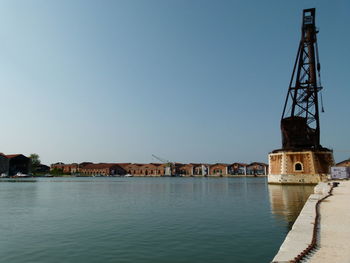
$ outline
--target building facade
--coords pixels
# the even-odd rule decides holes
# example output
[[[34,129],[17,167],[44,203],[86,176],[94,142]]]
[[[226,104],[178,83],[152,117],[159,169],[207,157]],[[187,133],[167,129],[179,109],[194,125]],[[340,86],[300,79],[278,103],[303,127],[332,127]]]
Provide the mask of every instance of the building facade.
[[[18,174],[16,173],[29,174],[30,170],[31,162],[30,158],[27,157],[21,154],[15,154],[11,155],[6,155],[6,156],[9,160],[9,173],[7,173],[11,176]]]
[[[246,174],[249,175],[267,175],[268,167],[268,165],[264,163],[254,162],[246,166]]]
[[[209,166],[209,175],[214,176],[224,176],[228,175],[228,164],[217,163]]]
[[[0,175],[4,174],[5,175],[7,176],[9,172],[9,161],[5,154],[0,153]]]
[[[113,163],[101,163],[97,164],[89,164],[80,169],[80,173],[81,175],[94,176],[98,175],[105,176],[117,176],[124,175],[126,174],[126,170],[117,164]]]
[[[165,174],[165,169],[166,165],[164,164],[155,163],[143,164],[133,163],[135,164],[129,164],[125,166],[125,168],[128,174],[135,176],[164,176]]]
[[[238,162],[234,163],[230,165],[229,164],[228,170],[229,168],[229,174],[232,175],[247,175],[247,164],[243,163],[236,163]]]

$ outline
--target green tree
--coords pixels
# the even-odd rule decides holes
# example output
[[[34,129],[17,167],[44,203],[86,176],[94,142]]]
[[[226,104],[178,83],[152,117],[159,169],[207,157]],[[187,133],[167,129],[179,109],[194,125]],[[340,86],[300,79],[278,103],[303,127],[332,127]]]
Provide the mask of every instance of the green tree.
[[[63,170],[61,169],[55,168],[51,170],[50,174],[54,176],[62,176],[63,174]]]
[[[33,154],[30,154],[29,158],[31,159],[31,168],[32,172],[34,172],[35,173],[38,167],[41,163],[39,155],[35,153],[31,153]]]

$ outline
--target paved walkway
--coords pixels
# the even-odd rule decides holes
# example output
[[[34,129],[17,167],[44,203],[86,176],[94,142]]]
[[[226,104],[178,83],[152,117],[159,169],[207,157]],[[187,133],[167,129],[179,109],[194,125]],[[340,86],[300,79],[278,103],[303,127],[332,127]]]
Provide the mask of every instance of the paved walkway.
[[[329,197],[321,203],[320,208],[321,221],[320,224],[320,248],[308,262],[315,263],[321,263],[325,262],[330,263],[334,262],[337,263],[350,263],[350,181],[341,181],[338,187],[334,188],[333,195]]]

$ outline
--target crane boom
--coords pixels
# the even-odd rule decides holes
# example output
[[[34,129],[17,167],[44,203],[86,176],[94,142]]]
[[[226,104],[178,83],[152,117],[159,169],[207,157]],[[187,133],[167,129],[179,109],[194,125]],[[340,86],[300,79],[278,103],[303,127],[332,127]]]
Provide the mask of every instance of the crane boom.
[[[168,160],[166,160],[157,156],[153,154],[152,153],[152,157],[153,157],[163,163],[172,163]]]
[[[318,100],[318,93],[322,88],[320,84],[320,64],[318,60],[317,39],[316,35],[318,32],[315,23],[315,8],[303,10],[302,31],[301,38],[286,99],[281,120],[282,142],[283,149],[318,149],[323,147],[320,144],[320,126]]]

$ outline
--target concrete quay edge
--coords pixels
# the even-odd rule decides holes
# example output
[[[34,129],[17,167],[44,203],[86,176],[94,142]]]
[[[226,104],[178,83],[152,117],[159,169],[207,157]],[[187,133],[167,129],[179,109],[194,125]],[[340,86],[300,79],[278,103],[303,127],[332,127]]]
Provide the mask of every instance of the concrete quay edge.
[[[316,215],[316,210],[315,208],[318,201],[327,195],[331,188],[331,186],[324,182],[320,182],[315,186],[314,190],[314,194],[310,195],[292,228],[287,235],[278,252],[272,261],[272,263],[287,263],[292,260],[311,243],[313,232],[314,223]]]

